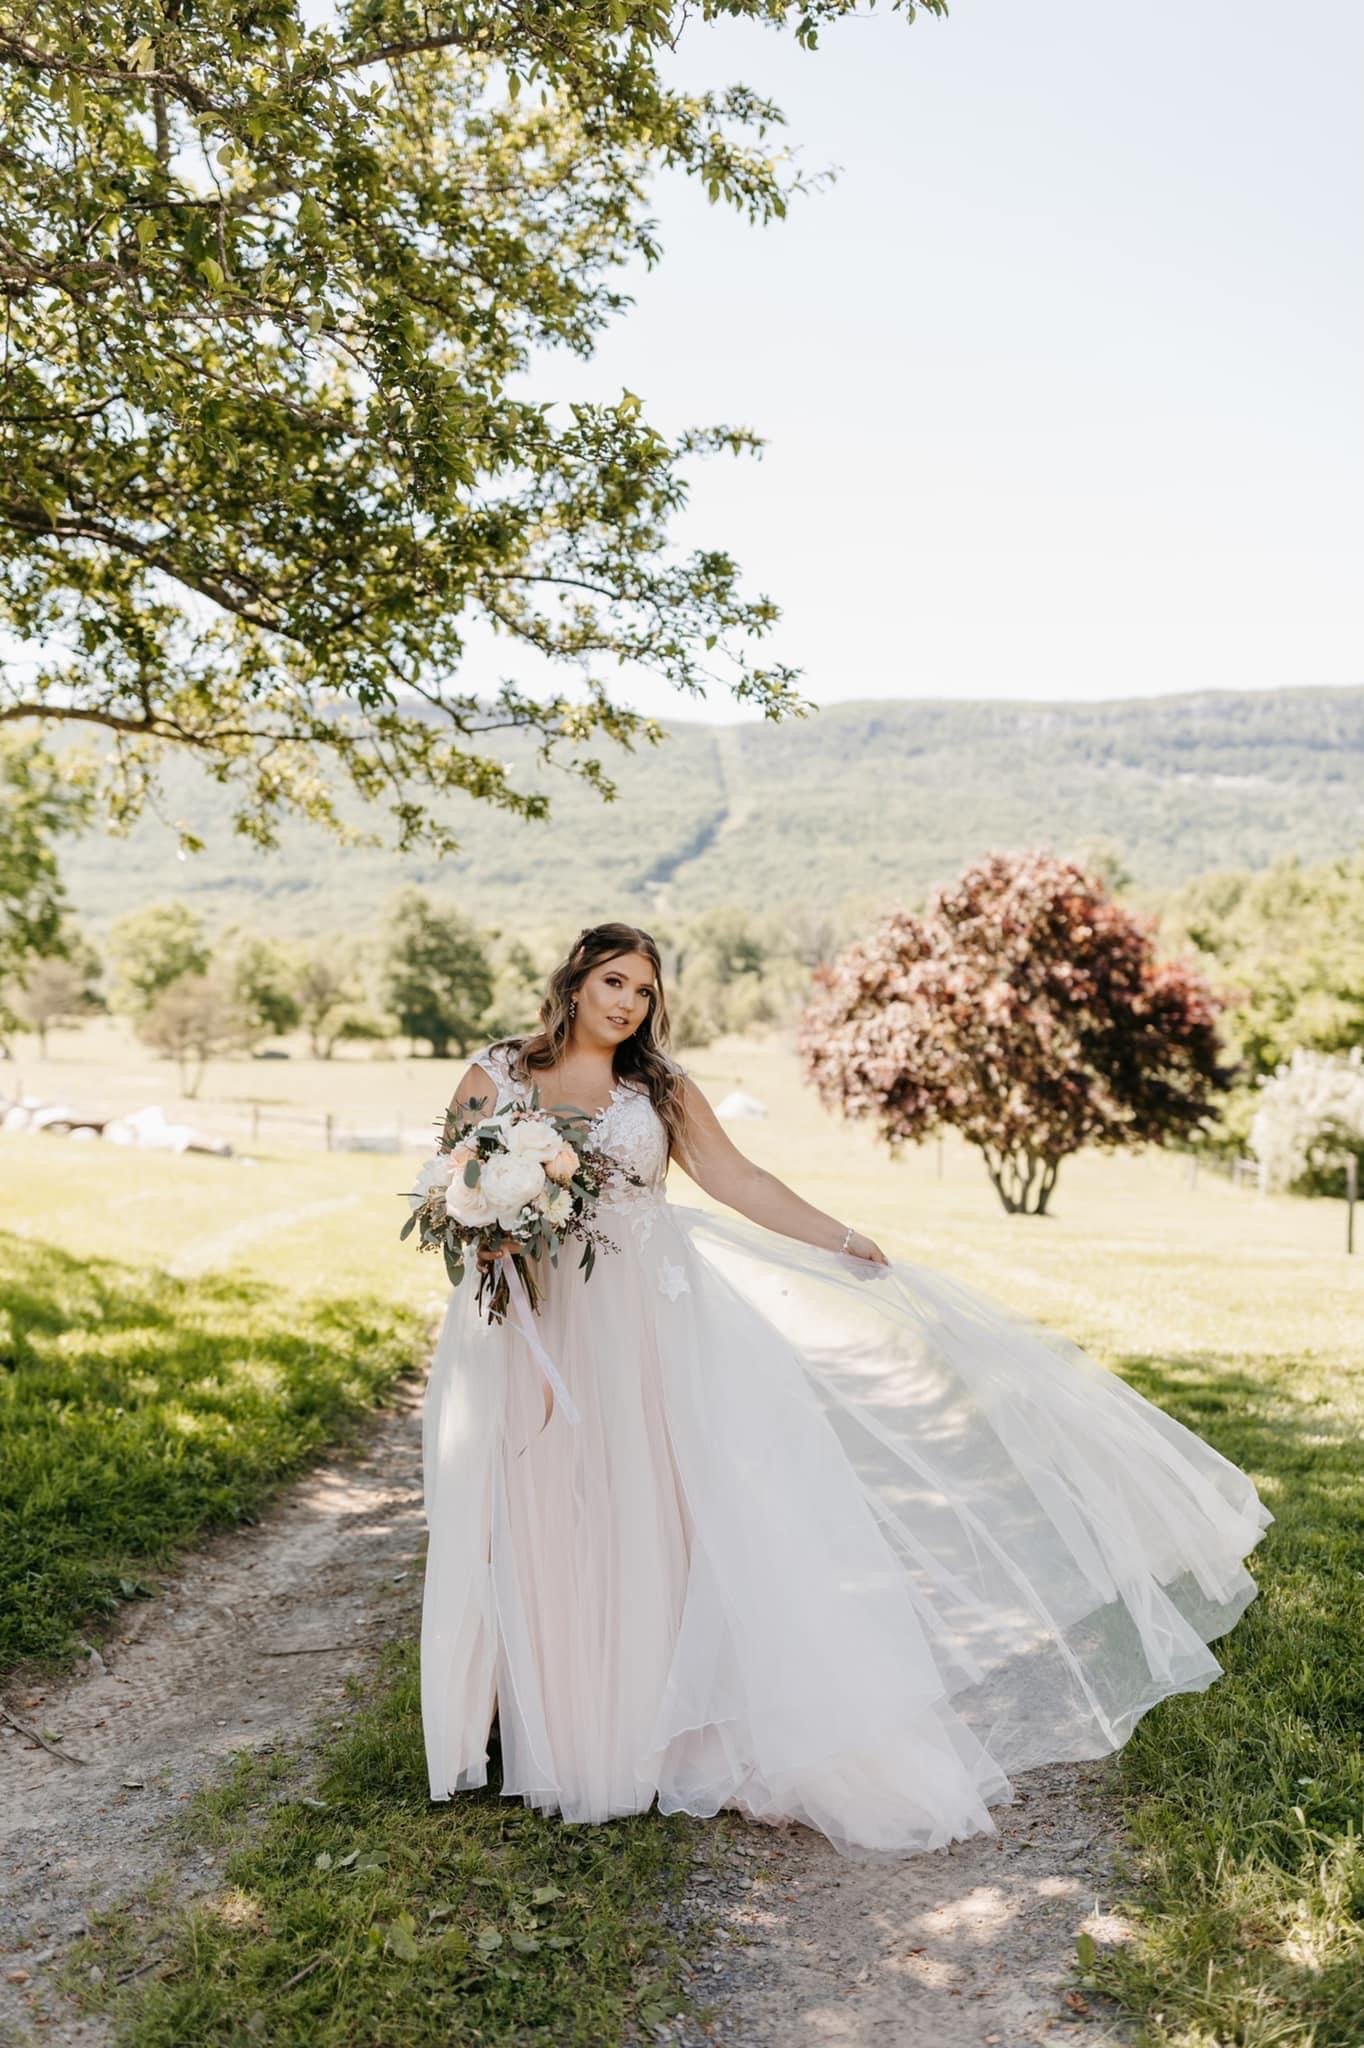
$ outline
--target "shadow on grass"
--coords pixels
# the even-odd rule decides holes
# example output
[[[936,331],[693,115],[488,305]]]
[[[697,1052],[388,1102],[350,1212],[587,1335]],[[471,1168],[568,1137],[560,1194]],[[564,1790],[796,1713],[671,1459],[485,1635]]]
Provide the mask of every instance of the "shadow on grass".
[[[109,2006],[109,1991],[89,1992],[89,1964],[99,1960],[109,1986],[144,1947],[164,1965],[159,1977],[113,1995],[117,2037],[125,2048],[196,2048],[253,2038],[314,2048],[450,2048],[495,2041],[579,2048],[643,2040],[685,2003],[676,1904],[701,1824],[656,1814],[591,1826],[566,1826],[488,1788],[439,1805],[430,1802],[420,1716],[418,1651],[411,1642],[390,1645],[351,1728],[328,1743],[316,1785],[306,1796],[278,1795],[275,1759],[243,1758],[235,1779],[205,1789],[177,1825],[185,1847],[210,1846],[221,1856],[215,1892],[154,1929],[122,1911],[97,1924],[78,1955],[87,2004]]]
[[[1115,1362],[1129,1382],[1251,1474],[1277,1519],[1251,1561],[1261,1596],[1216,1650],[1226,1675],[1205,1694],[1167,1701],[1141,1724],[1121,1757],[1121,1776],[1141,1875],[1135,1943],[1102,1959],[1095,1979],[1146,2019],[1151,2042],[1217,2042],[1355,2048],[1364,2038],[1364,1759],[1359,1738],[1364,1725],[1364,1373],[1320,1359],[1249,1367],[1244,1359],[1139,1357]]]
[[[311,1298],[234,1275],[212,1274],[189,1281],[0,1234],[0,1671],[22,1660],[60,1661],[75,1649],[78,1630],[139,1591],[139,1574],[161,1565],[194,1535],[253,1519],[275,1486],[357,1432],[361,1420],[419,1360],[424,1325],[412,1310],[373,1298]]]

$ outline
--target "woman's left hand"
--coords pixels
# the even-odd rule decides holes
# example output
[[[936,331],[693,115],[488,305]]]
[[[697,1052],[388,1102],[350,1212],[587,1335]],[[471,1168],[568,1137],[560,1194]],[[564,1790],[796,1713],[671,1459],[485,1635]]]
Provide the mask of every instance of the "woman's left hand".
[[[867,1235],[854,1231],[847,1244],[846,1249],[848,1255],[864,1259],[873,1264],[888,1265],[889,1261],[879,1246]]]

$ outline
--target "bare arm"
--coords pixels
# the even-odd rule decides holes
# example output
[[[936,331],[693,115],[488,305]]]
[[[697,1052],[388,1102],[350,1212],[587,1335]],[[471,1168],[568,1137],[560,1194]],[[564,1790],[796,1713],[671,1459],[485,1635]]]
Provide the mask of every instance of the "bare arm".
[[[496,1083],[483,1066],[476,1062],[470,1064],[457,1085],[449,1105],[449,1114],[458,1121],[467,1122],[480,1115],[490,1115],[495,1109],[498,1091]]]
[[[684,1138],[673,1150],[684,1171],[708,1194],[761,1226],[830,1251],[843,1250],[847,1224],[804,1200],[783,1181],[748,1158],[732,1142],[703,1092],[689,1077],[683,1083],[686,1123]],[[855,1230],[845,1245],[849,1253],[882,1265],[888,1261],[872,1239]]]

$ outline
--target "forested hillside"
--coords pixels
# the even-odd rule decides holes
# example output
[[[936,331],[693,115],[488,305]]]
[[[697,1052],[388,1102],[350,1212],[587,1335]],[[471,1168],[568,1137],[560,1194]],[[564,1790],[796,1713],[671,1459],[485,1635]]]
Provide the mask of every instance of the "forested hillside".
[[[122,843],[91,836],[65,850],[64,865],[78,913],[97,928],[128,906],[173,894],[196,901],[211,919],[234,918],[283,933],[372,924],[396,885],[409,880],[462,904],[479,922],[682,915],[719,903],[864,905],[918,893],[984,848],[1047,844],[1067,851],[1106,841],[1140,885],[1166,887],[1213,867],[1261,866],[1289,852],[1320,860],[1364,842],[1364,689],[1221,693],[1091,704],[868,702],[843,704],[786,725],[674,723],[663,745],[606,761],[622,792],[611,805],[502,738],[498,751],[523,764],[523,783],[551,791],[552,819],[528,826],[464,800],[449,806],[465,850],[444,861],[339,847],[320,831],[291,830],[282,855],[262,856],[231,836],[222,792],[185,763],[173,768],[161,819],[148,819]],[[171,823],[183,818],[208,844],[204,854],[178,859]]]

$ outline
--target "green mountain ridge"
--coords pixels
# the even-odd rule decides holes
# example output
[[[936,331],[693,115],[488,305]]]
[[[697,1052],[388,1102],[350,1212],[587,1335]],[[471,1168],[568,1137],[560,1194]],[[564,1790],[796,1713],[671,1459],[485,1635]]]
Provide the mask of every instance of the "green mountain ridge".
[[[460,797],[442,810],[463,841],[453,858],[339,846],[320,829],[291,825],[278,854],[264,855],[231,833],[229,795],[186,761],[168,762],[160,818],[148,817],[124,840],[92,834],[65,849],[62,865],[77,913],[97,931],[128,907],[172,895],[194,902],[213,924],[233,920],[283,934],[373,927],[395,888],[413,882],[486,923],[534,925],[687,914],[722,903],[831,909],[912,900],[986,848],[1045,844],[1066,851],[1103,841],[1144,887],[1168,887],[1209,868],[1263,866],[1287,854],[1323,861],[1364,842],[1364,688],[1223,692],[1081,704],[929,701],[850,701],[783,725],[671,723],[660,746],[603,758],[621,793],[610,805],[562,772],[537,766],[531,745],[499,736],[495,751],[515,766],[521,785],[551,792],[552,817],[527,824]],[[179,858],[172,826],[182,819],[207,843],[202,854]],[[382,830],[384,816],[354,806],[347,815]]]

